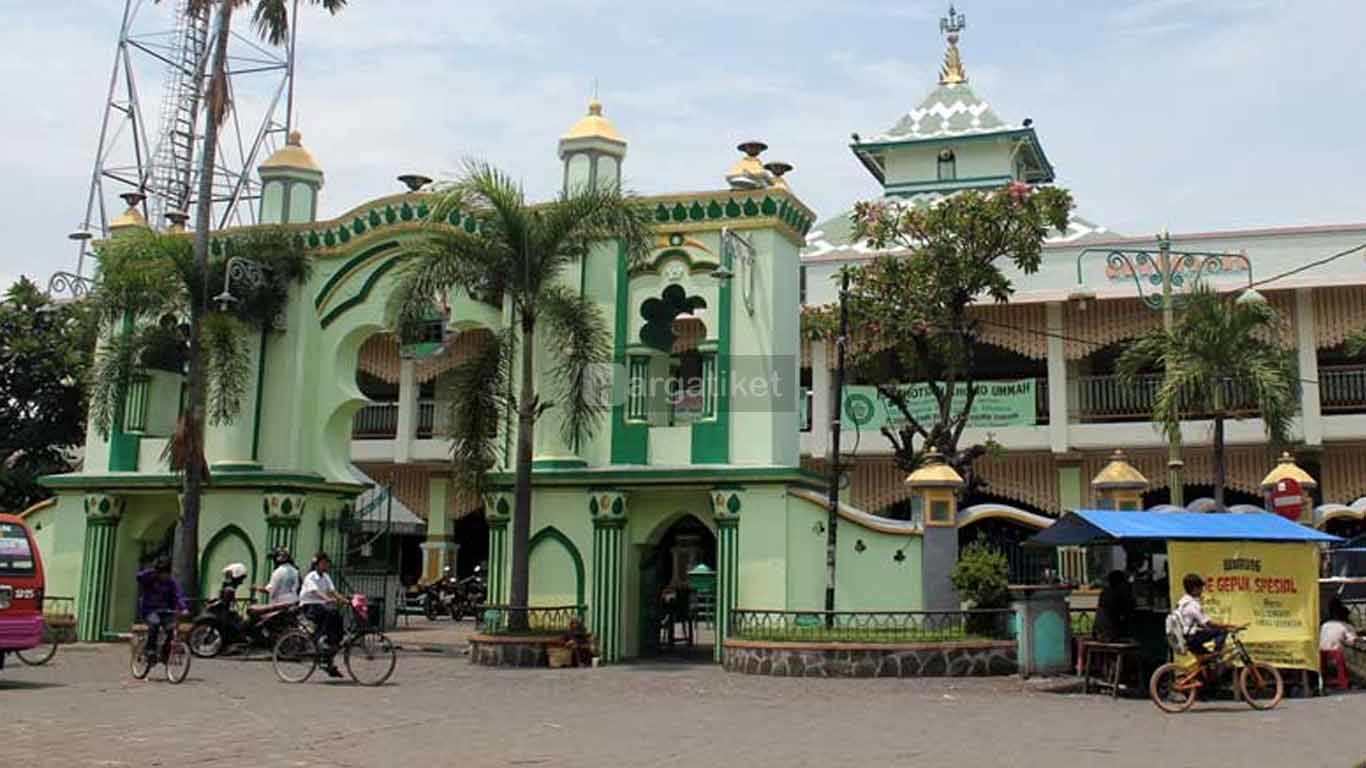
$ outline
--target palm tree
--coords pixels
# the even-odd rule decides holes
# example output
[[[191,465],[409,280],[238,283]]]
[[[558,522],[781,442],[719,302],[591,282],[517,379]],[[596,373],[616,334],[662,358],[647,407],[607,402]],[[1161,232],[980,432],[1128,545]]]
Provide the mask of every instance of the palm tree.
[[[1166,373],[1153,401],[1152,418],[1167,437],[1180,432],[1183,416],[1208,415],[1213,421],[1214,492],[1216,508],[1223,512],[1226,480],[1225,422],[1251,409],[1261,415],[1268,438],[1275,444],[1286,443],[1299,392],[1297,373],[1289,351],[1277,346],[1281,321],[1277,311],[1253,292],[1232,301],[1202,284],[1184,299],[1182,310],[1170,330],[1157,330],[1137,340],[1122,355],[1118,363],[1120,378],[1135,387],[1144,372],[1155,369]]]
[[[178,454],[193,457],[184,465],[182,513],[174,549],[175,575],[181,584],[195,584],[198,555],[198,529],[202,489],[207,476],[204,459],[205,379],[202,344],[202,317],[206,311],[206,295],[188,307],[189,325],[187,408],[177,432]],[[190,0],[186,12],[201,17],[217,13],[216,39],[206,92],[205,126],[201,153],[194,225],[193,253],[196,269],[201,276],[207,272],[214,177],[219,129],[231,105],[227,69],[227,52],[234,10],[251,4],[251,0]],[[289,34],[290,0],[256,0],[252,22],[259,36],[274,45],[283,43]],[[345,5],[347,0],[306,0],[311,5],[319,5],[335,16]],[[294,0],[293,7],[297,11],[298,0]]]
[[[611,338],[606,321],[595,302],[566,286],[563,273],[573,264],[584,260],[593,244],[615,240],[633,264],[644,258],[654,245],[650,212],[636,198],[613,189],[577,188],[543,205],[529,205],[519,184],[485,163],[469,162],[462,177],[442,193],[429,220],[440,223],[455,209],[478,220],[476,231],[433,225],[403,271],[388,308],[392,323],[404,337],[432,315],[438,301],[456,288],[512,308],[512,326],[492,338],[480,352],[452,370],[450,422],[454,472],[466,490],[482,491],[485,474],[497,463],[499,427],[516,414],[517,424],[510,603],[514,609],[527,607],[532,449],[536,421],[548,408],[559,408],[563,438],[573,446],[592,435],[607,407],[594,389],[593,366],[610,361]],[[538,392],[536,361],[538,355],[557,385],[549,398]],[[520,366],[520,394],[512,396],[514,364]],[[538,350],[537,332],[543,322],[548,335]],[[525,621],[525,611],[514,611],[511,619]]]

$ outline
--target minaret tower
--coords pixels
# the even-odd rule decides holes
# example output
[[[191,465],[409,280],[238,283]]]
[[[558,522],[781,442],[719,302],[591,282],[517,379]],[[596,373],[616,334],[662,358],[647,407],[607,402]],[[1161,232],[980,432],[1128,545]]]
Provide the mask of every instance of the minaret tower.
[[[566,193],[575,189],[590,187],[604,189],[614,186],[619,187],[621,182],[621,164],[626,154],[627,141],[603,114],[602,103],[595,98],[590,101],[587,114],[574,124],[559,142],[559,156],[564,165],[564,189]]]
[[[948,46],[945,56],[944,64],[941,70],[939,81],[940,85],[959,85],[967,82],[967,78],[958,47],[959,33],[966,28],[966,20],[965,15],[956,11],[955,7],[951,4],[946,17],[942,17],[940,21],[940,31],[946,35]]]

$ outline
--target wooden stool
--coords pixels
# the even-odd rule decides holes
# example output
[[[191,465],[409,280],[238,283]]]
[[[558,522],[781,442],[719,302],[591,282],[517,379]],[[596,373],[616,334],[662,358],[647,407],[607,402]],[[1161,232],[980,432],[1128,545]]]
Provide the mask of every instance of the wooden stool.
[[[1126,661],[1131,664],[1135,675],[1141,678],[1141,670],[1139,654],[1140,645],[1135,642],[1103,642],[1088,640],[1083,644],[1083,661],[1084,693],[1090,693],[1093,683],[1099,688],[1110,688],[1113,697],[1117,698],[1124,676]],[[1093,676],[1093,671],[1109,673],[1102,677]]]

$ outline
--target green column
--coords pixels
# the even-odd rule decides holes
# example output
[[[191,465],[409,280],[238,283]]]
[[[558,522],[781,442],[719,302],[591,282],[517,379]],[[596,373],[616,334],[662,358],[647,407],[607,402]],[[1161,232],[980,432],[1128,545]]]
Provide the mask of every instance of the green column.
[[[112,582],[118,526],[124,512],[124,501],[120,497],[101,494],[89,494],[84,499],[86,523],[81,581],[77,607],[78,624],[77,629],[78,640],[85,642],[97,642],[105,639],[112,597]]]
[[[495,605],[507,604],[508,596],[508,563],[507,536],[511,515],[511,502],[508,494],[495,494],[490,496],[486,503],[486,516],[489,530],[488,567],[488,594],[487,603]]]
[[[266,561],[262,573],[270,573],[274,567],[272,557],[275,549],[284,548],[297,558],[297,532],[307,497],[302,494],[271,492],[265,492],[262,497],[263,511],[267,526],[266,549],[263,555]]]
[[[593,522],[592,569],[592,587],[589,605],[589,627],[597,639],[599,656],[604,663],[616,662],[622,658],[624,643],[624,628],[623,617],[625,576],[624,530],[627,510],[625,495],[615,491],[589,491],[589,512]]]
[[[713,512],[717,526],[717,575],[716,590],[714,658],[718,663],[722,661],[723,644],[729,630],[729,614],[736,606],[738,595],[739,555],[739,516],[741,505],[739,496],[733,491],[719,489],[713,492]]]

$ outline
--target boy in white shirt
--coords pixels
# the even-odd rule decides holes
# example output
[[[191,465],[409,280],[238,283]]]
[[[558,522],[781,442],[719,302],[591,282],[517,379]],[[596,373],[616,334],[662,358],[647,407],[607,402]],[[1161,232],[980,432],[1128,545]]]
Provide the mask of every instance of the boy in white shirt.
[[[268,585],[263,588],[258,587],[256,591],[268,595],[268,604],[294,604],[299,602],[300,576],[298,570],[293,564],[292,556],[286,548],[281,547],[276,550],[273,557],[276,567],[272,573]]]
[[[1183,585],[1185,593],[1178,603],[1177,612],[1181,619],[1188,649],[1197,654],[1206,654],[1210,653],[1207,643],[1214,642],[1214,654],[1221,651],[1229,631],[1241,629],[1241,627],[1214,622],[1204,612],[1200,598],[1203,592],[1204,582],[1199,575],[1192,573],[1183,577]]]
[[[336,668],[333,658],[342,633],[341,619],[336,604],[345,600],[344,596],[337,592],[329,575],[330,559],[325,552],[318,552],[314,559],[314,568],[305,576],[299,595],[299,603],[302,611],[318,628],[318,641],[326,660],[325,670],[331,677],[342,677],[340,671]]]

